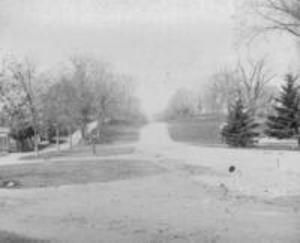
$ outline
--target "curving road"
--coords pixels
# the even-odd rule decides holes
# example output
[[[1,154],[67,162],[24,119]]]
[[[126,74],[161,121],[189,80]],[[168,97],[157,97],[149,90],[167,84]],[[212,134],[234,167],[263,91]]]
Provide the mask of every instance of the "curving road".
[[[154,123],[150,123],[144,127],[142,129],[140,133],[140,139],[139,144],[142,145],[152,145],[161,147],[174,145],[174,141],[170,138],[168,130],[167,124],[162,122],[156,122]]]

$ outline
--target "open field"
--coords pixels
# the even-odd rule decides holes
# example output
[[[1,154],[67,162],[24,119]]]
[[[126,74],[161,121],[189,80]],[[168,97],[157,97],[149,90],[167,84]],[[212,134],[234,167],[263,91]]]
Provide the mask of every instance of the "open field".
[[[288,151],[270,151],[250,149],[230,149],[222,147],[196,146],[173,142],[168,135],[167,124],[150,124],[142,129],[139,143],[127,145],[121,148],[134,148],[133,153],[112,155],[121,145],[104,146],[110,157],[101,156],[76,156],[76,147],[68,156],[60,157],[53,156],[46,160],[22,161],[27,164],[0,166],[1,177],[5,179],[19,180],[23,186],[12,189],[0,189],[0,223],[2,231],[13,232],[35,239],[44,239],[54,243],[133,243],[161,243],[220,242],[224,243],[241,242],[250,242],[299,243],[300,235],[300,157],[299,153]],[[227,168],[233,164],[236,168],[236,173],[230,174]]]
[[[284,202],[280,199],[266,199],[254,196],[244,196],[231,190],[226,193],[223,188],[217,185],[203,183],[195,178],[209,175],[213,177],[217,175],[213,170],[208,170],[200,166],[196,169],[186,168],[173,171],[163,174],[132,179],[82,185],[73,185],[54,188],[47,188],[18,190],[2,193],[0,200],[2,209],[0,213],[0,223],[2,228],[32,237],[43,238],[55,243],[88,242],[94,243],[119,242],[131,243],[136,242],[146,243],[151,242],[167,243],[212,242],[298,242],[300,236],[299,227],[299,199],[286,197]]]

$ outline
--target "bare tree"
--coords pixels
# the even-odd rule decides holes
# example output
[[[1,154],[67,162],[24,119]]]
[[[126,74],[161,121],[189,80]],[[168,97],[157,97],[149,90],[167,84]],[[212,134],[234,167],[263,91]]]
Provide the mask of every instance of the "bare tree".
[[[256,114],[267,107],[265,107],[270,101],[271,97],[268,91],[270,81],[275,77],[268,71],[265,59],[261,59],[254,61],[249,58],[246,62],[239,61],[233,69],[225,69],[213,75],[211,82],[208,87],[208,90],[205,97],[206,101],[212,110],[218,112],[225,112],[229,106],[231,106],[235,101],[238,95],[241,95],[246,106],[254,114]]]
[[[48,137],[51,130],[56,129],[56,140],[58,151],[60,148],[60,133],[68,131],[68,135],[71,135],[72,132],[77,125],[78,113],[77,109],[78,105],[78,99],[76,95],[76,89],[72,83],[71,80],[63,76],[62,76],[59,81],[51,86],[46,93],[43,98],[43,117],[45,121]],[[70,148],[72,148],[71,136],[70,136]]]
[[[113,94],[110,107],[110,119],[128,121],[133,119],[137,119],[140,114],[139,106],[139,102],[135,96],[135,91],[136,86],[133,77],[126,75],[115,75],[115,79],[114,83]]]
[[[114,102],[115,96],[115,78],[113,73],[108,70],[107,65],[97,60],[91,60],[90,64],[89,76],[91,83],[91,87],[93,98],[93,107],[95,108],[94,112],[95,114],[95,118],[97,121],[97,138],[100,138],[101,131],[105,122],[109,117],[111,106]]]
[[[224,69],[219,71],[212,75],[206,88],[203,96],[204,104],[206,112],[221,113],[226,112],[228,107],[236,97],[236,93],[239,88],[239,83],[235,74],[234,71],[228,69]]]
[[[274,77],[269,71],[266,64],[266,59],[263,58],[256,61],[249,59],[245,63],[240,62],[238,63],[236,73],[237,71],[237,78],[239,82],[239,86],[245,103],[249,110],[254,115],[260,110],[264,109],[266,104],[271,101],[270,99],[272,98],[267,91],[267,86]]]
[[[93,120],[97,120],[97,139],[99,139],[106,123],[114,117],[120,117],[120,114],[134,115],[128,111],[133,108],[133,102],[132,80],[130,76],[117,74],[113,72],[109,65],[106,63],[96,59],[88,57],[78,57],[70,59],[73,67],[73,72],[72,79],[77,91],[78,103],[78,111],[83,137],[85,137],[85,128],[88,122]]]
[[[192,117],[191,116],[198,114],[198,104],[199,100],[197,94],[192,91],[186,88],[179,88],[174,94],[171,98],[168,105],[166,113],[167,118]]]
[[[28,119],[28,123],[29,123],[33,130],[34,142],[34,149],[37,155],[38,154],[39,132],[39,113],[40,109],[39,105],[40,93],[38,87],[38,77],[35,66],[26,59],[23,61],[18,61],[14,60],[10,62],[6,65],[6,70],[4,84],[2,87],[4,89],[2,93],[2,98],[4,101],[7,113],[9,114],[10,118],[14,118],[19,119],[19,121],[15,121],[15,124],[22,124],[25,122],[21,120]]]
[[[255,13],[264,20],[262,24],[261,22],[255,26],[256,33],[267,32],[271,31],[272,32],[277,31],[284,32],[288,33],[297,38],[300,38],[300,0],[252,0],[252,7]]]
[[[94,105],[94,99],[90,76],[91,74],[89,69],[90,67],[91,59],[86,58],[82,57],[71,57],[71,62],[73,69],[73,73],[71,78],[74,86],[76,89],[77,105],[78,120],[80,124],[81,131],[83,139],[86,139],[86,132],[85,132],[87,124],[94,119],[95,108]]]
[[[38,94],[35,86],[36,84],[36,70],[34,65],[27,60],[22,63],[17,62],[13,63],[9,66],[13,78],[16,83],[16,85],[20,88],[22,93],[24,94],[25,100],[30,112],[34,134],[34,150],[38,156],[39,131],[38,112]]]

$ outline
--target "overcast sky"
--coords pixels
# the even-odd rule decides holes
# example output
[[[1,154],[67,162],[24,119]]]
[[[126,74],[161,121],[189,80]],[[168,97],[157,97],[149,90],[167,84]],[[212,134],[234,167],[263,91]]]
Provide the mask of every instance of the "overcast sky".
[[[0,35],[0,48],[4,54],[9,51],[17,55],[27,55],[43,67],[56,65],[74,53],[89,53],[102,59],[112,64],[116,70],[133,75],[139,83],[139,96],[143,98],[143,103],[150,113],[164,106],[168,98],[175,88],[186,85],[191,87],[205,82],[212,72],[236,59],[239,48],[235,45],[236,39],[235,33],[236,21],[234,17],[236,13],[234,0],[69,0],[0,0],[0,18],[1,22]],[[290,64],[286,62],[294,51],[289,42],[279,43],[274,42],[259,48],[259,54],[268,53],[274,65],[282,70],[289,68]],[[270,54],[266,46],[272,46]]]

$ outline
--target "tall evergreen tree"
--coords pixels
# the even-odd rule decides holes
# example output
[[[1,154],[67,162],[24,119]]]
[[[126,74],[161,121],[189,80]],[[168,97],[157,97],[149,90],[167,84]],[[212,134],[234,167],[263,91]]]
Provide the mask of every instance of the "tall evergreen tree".
[[[222,136],[227,144],[234,147],[245,147],[253,145],[256,141],[255,142],[255,138],[260,134],[254,130],[259,126],[254,120],[254,119],[250,114],[245,108],[242,100],[240,96],[235,103],[229,109],[229,115],[228,113],[227,123],[222,130]]]
[[[299,132],[300,120],[300,104],[299,87],[296,83],[297,77],[290,75],[287,75],[279,97],[275,100],[276,102],[274,106],[275,115],[268,116],[266,134],[272,137],[278,138],[279,139],[283,139],[296,137],[298,140],[298,144],[300,148],[300,136]]]

